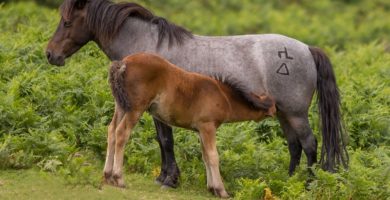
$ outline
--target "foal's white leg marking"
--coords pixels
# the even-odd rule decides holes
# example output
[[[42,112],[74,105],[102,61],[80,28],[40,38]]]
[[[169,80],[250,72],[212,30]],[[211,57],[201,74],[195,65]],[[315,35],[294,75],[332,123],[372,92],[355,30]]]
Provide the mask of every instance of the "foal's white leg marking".
[[[128,118],[128,113],[126,113],[120,122],[116,129],[115,134],[115,141],[116,139],[115,150],[114,162],[113,171],[113,176],[115,183],[115,185],[121,187],[125,187],[125,183],[123,177],[123,166],[124,150],[125,144],[126,144],[131,133],[132,126],[130,125],[133,123],[129,123]]]
[[[121,121],[124,115],[124,113],[119,107],[116,103],[115,105],[115,109],[113,117],[111,122],[108,128],[107,141],[107,152],[105,164],[104,169],[104,181],[105,183],[115,185],[113,177],[112,178],[113,173],[113,169],[115,153],[115,145],[116,141],[115,136],[116,129]]]
[[[124,148],[131,134],[132,129],[138,121],[141,116],[143,112],[136,111],[132,111],[124,114],[123,117],[120,122],[116,129],[115,134],[115,153],[114,157],[113,174],[114,184],[117,186],[121,187],[125,187],[125,183],[123,177],[123,168]]]
[[[216,146],[216,128],[214,125],[208,124],[210,125],[206,125],[200,129],[200,134],[201,140],[204,146],[204,150],[206,161],[206,163],[209,167],[212,179],[212,184],[211,184],[214,190],[214,194],[223,198],[225,198],[229,197],[229,196],[224,187],[224,185],[222,181],[219,169],[219,159],[218,152]]]
[[[212,180],[212,176],[211,174],[209,165],[207,164],[207,160],[206,155],[207,157],[205,150],[203,142],[200,136],[201,149],[202,151],[202,158],[205,166],[207,179],[207,189],[210,190],[215,187],[214,186]]]
[[[114,162],[115,146],[115,132],[117,123],[118,113],[116,108],[114,114],[114,115],[112,120],[108,128],[107,141],[107,151],[105,164],[104,169],[104,178],[106,183],[109,183],[112,175],[112,171]]]

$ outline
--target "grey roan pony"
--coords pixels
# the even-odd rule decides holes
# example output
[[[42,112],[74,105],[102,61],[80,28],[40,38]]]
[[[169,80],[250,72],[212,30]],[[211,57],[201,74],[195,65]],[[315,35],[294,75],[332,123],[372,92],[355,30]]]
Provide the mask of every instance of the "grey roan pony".
[[[64,60],[90,41],[95,41],[111,60],[120,60],[130,54],[141,52],[157,53],[171,62],[188,70],[211,75],[216,74],[233,77],[251,90],[256,94],[269,94],[275,98],[277,109],[277,115],[288,143],[291,158],[289,172],[290,176],[300,161],[302,148],[307,157],[308,166],[312,166],[317,160],[317,142],[310,127],[308,119],[308,111],[314,92],[317,91],[319,112],[321,120],[322,142],[322,147],[320,163],[325,170],[334,171],[340,163],[347,167],[348,158],[345,148],[342,143],[342,128],[340,120],[340,97],[331,64],[324,52],[317,48],[309,46],[299,41],[282,35],[272,34],[214,37],[193,35],[183,28],[175,25],[160,17],[154,16],[151,12],[135,3],[123,3],[117,4],[104,0],[65,0],[61,7],[61,20],[55,33],[48,45],[46,54],[50,63],[56,65],[65,65]],[[173,145],[172,128],[154,118],[162,158],[161,173],[157,180],[164,185],[176,187],[178,183],[179,171],[174,156]]]

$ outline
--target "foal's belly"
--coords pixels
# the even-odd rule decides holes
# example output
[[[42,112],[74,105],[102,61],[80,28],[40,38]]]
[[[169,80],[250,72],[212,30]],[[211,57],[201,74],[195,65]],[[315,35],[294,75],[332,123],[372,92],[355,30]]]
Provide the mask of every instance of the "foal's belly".
[[[169,125],[188,129],[192,130],[196,130],[196,129],[193,124],[193,113],[187,112],[188,111],[187,109],[185,113],[177,112],[175,111],[175,107],[180,106],[174,103],[168,104],[168,105],[163,103],[163,99],[159,98],[156,100],[152,102],[147,111],[155,118],[164,123]]]

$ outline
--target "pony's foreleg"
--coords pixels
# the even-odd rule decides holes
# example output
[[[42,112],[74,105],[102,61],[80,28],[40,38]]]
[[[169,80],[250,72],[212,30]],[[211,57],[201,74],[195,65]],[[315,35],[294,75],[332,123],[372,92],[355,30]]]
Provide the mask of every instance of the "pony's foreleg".
[[[165,147],[163,142],[165,142],[164,139],[165,139],[160,126],[161,122],[160,123],[157,119],[153,118],[155,126],[156,132],[156,139],[158,143],[160,148],[161,158],[161,164],[160,175],[156,178],[155,182],[162,185],[167,176],[167,167],[165,151],[164,147]]]
[[[224,187],[220,173],[219,168],[219,157],[218,152],[216,146],[216,126],[210,123],[202,125],[199,129],[199,132],[203,148],[202,149],[205,160],[206,160],[205,165],[207,165],[209,169],[208,179],[211,179],[211,183],[208,184],[209,190],[213,191],[214,195],[224,198],[228,198],[229,196]],[[206,169],[207,171],[207,166]]]
[[[125,145],[130,137],[132,128],[134,127],[142,113],[143,112],[129,112],[125,113],[122,119],[119,123],[116,129],[115,134],[115,153],[114,158],[113,173],[114,185],[120,187],[125,187],[125,183],[123,177],[123,165],[124,153]]]

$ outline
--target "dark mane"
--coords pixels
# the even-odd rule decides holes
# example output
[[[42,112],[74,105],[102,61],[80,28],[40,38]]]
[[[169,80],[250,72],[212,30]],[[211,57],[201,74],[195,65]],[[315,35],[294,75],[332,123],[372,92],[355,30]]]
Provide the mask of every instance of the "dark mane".
[[[264,100],[262,100],[253,94],[250,89],[243,84],[239,81],[231,76],[223,76],[220,74],[215,74],[211,75],[211,77],[220,82],[226,85],[231,88],[234,92],[244,99],[247,102],[255,109],[268,110],[273,104],[273,100],[269,97],[268,97]]]
[[[158,28],[158,42],[157,47],[160,47],[164,39],[168,39],[168,44],[170,48],[174,43],[181,45],[186,38],[192,38],[192,33],[182,27],[176,25],[169,22],[164,18],[156,16],[150,11],[143,7],[135,3],[116,3],[106,0],[90,0],[89,3],[87,12],[86,23],[89,29],[94,30],[94,34],[98,35],[102,42],[109,42],[116,36],[126,20],[130,17],[135,17],[153,24],[156,24]],[[73,10],[78,7],[80,3],[75,3],[74,0],[66,0],[61,7],[62,14],[65,20],[69,20]]]

